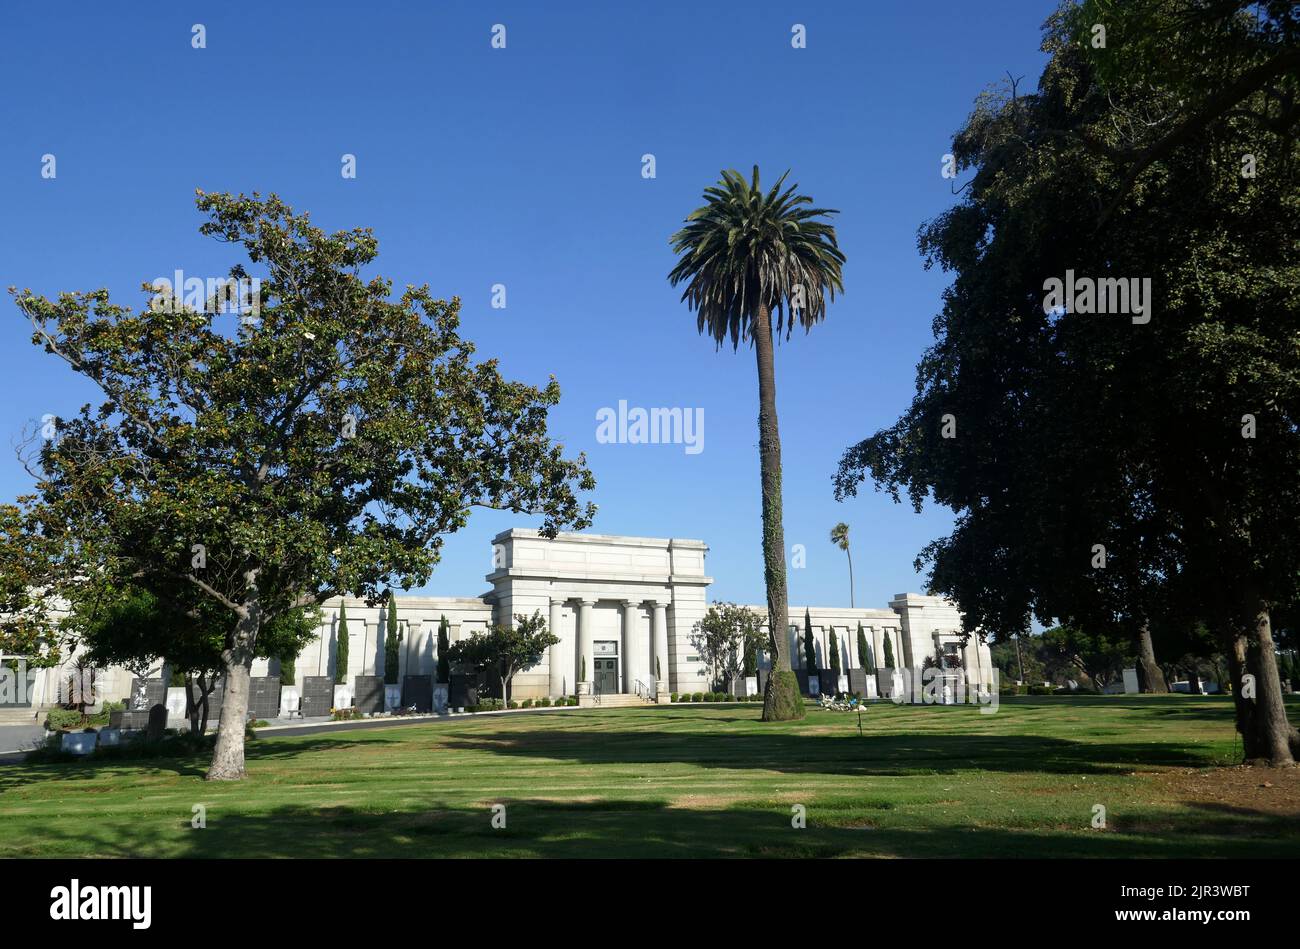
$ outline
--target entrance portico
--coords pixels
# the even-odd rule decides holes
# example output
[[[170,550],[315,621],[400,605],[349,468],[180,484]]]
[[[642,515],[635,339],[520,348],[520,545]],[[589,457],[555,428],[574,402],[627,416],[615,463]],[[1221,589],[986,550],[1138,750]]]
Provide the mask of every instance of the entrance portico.
[[[705,670],[689,648],[690,632],[706,611],[706,590],[712,579],[704,574],[705,545],[702,541],[598,535],[562,535],[550,541],[536,531],[515,529],[494,537],[496,569],[488,576],[496,622],[504,623],[541,609],[560,642],[551,647],[543,665],[517,678],[518,694],[536,684],[554,696],[598,689],[626,694],[706,689]]]

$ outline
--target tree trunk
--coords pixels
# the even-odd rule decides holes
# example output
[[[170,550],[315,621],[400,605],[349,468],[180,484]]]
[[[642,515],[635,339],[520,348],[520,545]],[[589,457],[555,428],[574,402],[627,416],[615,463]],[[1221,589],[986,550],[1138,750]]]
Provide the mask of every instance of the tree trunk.
[[[1257,736],[1256,749],[1259,761],[1276,767],[1293,765],[1295,761],[1293,749],[1300,749],[1300,735],[1288,722],[1278,671],[1268,603],[1252,590],[1248,603],[1253,613],[1253,626],[1248,633],[1246,655],[1246,669],[1255,676],[1256,712],[1254,720]]]
[[[846,547],[846,555],[848,559],[848,564],[850,576],[850,592],[851,608],[855,608],[854,582],[851,552]]]
[[[765,304],[760,306],[752,327],[758,374],[760,407],[758,422],[762,497],[762,514],[764,569],[772,650],[772,666],[768,679],[762,718],[766,721],[799,719],[804,716],[803,704],[791,666],[788,642],[788,608],[783,527],[781,454],[776,404],[773,345],[769,309]]]
[[[1243,689],[1243,676],[1246,671],[1247,638],[1244,632],[1233,631],[1223,634],[1225,653],[1228,661],[1234,704],[1236,727],[1243,744],[1243,759],[1249,761],[1259,758],[1256,727],[1254,722],[1256,709],[1254,700],[1245,695]]]
[[[1155,659],[1151,635],[1149,626],[1144,622],[1140,628],[1138,636],[1138,656],[1142,674],[1142,691],[1146,693],[1167,694],[1169,690],[1165,677]]]
[[[232,645],[222,651],[222,656],[225,666],[225,694],[222,706],[214,754],[206,780],[241,780],[245,775],[245,751],[244,744],[249,699],[251,672],[256,634],[260,625],[260,607],[255,598],[245,607],[245,614],[239,618]]]

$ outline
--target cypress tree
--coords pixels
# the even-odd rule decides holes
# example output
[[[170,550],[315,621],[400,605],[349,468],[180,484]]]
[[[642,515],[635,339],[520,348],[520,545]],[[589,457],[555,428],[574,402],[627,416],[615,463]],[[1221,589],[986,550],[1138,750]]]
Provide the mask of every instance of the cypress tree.
[[[841,658],[839,652],[838,638],[833,627],[829,634],[830,666],[837,688],[839,679],[841,672]]]
[[[390,587],[388,594],[388,600],[386,614],[385,667],[384,680],[386,684],[397,684],[400,666],[399,651],[399,646],[401,639],[396,614],[396,605],[394,593]]]
[[[893,647],[892,646],[892,636],[889,630],[884,630],[884,650],[885,668],[892,670],[895,668]]]
[[[857,632],[857,644],[859,659],[859,665],[865,671],[871,671],[869,664],[869,647],[864,628],[859,621]]]
[[[349,655],[349,635],[347,627],[346,604],[342,603],[340,611],[337,634],[335,684],[346,684]]]
[[[805,663],[806,671],[811,675],[817,672],[815,649],[809,611],[806,607],[805,614],[805,626],[804,645]]]
[[[439,684],[449,684],[450,671],[448,653],[450,647],[449,638],[449,625],[446,616],[441,614],[438,634],[437,657],[437,673],[436,677]]]

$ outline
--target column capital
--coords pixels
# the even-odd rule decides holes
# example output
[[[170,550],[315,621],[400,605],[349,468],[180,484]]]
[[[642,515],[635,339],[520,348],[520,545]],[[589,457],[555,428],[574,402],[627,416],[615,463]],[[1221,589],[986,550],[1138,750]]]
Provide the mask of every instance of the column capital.
[[[588,607],[594,607],[598,600],[582,597],[575,597],[581,606]]]
[[[642,602],[630,599],[625,599],[621,601],[621,606],[625,609],[629,609],[638,608]]]

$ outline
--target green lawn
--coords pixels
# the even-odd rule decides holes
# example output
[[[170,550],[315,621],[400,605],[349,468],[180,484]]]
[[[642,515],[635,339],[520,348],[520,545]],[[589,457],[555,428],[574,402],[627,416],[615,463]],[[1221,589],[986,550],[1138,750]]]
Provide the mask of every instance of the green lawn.
[[[1300,852],[1300,781],[1295,769],[1205,770],[1234,763],[1238,755],[1229,702],[1221,698],[1173,697],[1010,698],[991,716],[970,707],[870,706],[859,737],[857,715],[811,710],[802,723],[762,725],[757,706],[699,706],[548,712],[296,737],[261,738],[250,744],[248,780],[230,785],[203,782],[203,759],[0,766],[0,856],[282,857],[303,856],[628,856],[1294,856]],[[506,829],[492,829],[490,808],[506,803]],[[189,828],[196,803],[207,807],[207,829]],[[791,828],[791,806],[806,807],[807,829]],[[1104,830],[1090,826],[1097,803],[1108,811]]]

